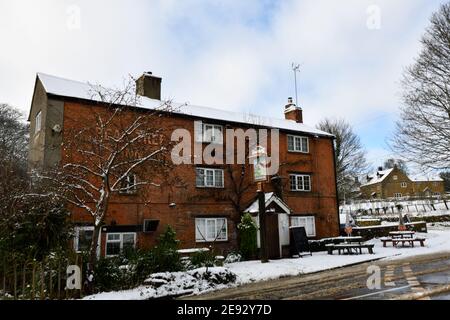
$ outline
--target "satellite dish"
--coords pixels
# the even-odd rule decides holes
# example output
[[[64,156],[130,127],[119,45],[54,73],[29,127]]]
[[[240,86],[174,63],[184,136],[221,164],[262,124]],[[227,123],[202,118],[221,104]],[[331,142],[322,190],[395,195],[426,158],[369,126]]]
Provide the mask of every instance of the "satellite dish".
[[[60,124],[57,124],[53,126],[52,130],[57,133],[59,133],[63,130],[62,129]]]

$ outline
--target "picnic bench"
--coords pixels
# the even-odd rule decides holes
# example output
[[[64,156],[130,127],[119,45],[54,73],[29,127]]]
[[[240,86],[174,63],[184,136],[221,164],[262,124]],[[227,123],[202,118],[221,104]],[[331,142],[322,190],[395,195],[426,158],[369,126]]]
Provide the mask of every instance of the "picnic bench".
[[[393,238],[413,238],[415,234],[415,231],[392,231],[388,234]]]
[[[424,247],[425,238],[416,237],[400,238],[390,237],[386,237],[388,238],[381,238],[380,240],[382,241],[383,245],[385,248],[388,242],[392,242],[393,247],[394,246],[398,246],[401,243],[403,247],[407,242],[410,246],[414,247],[415,242],[419,242],[422,247]]]
[[[425,238],[417,237],[415,236],[415,232],[413,231],[393,231],[389,233],[391,237],[381,238],[382,243],[384,248],[388,242],[392,242],[393,246],[397,246],[402,243],[402,247],[404,247],[406,242],[409,246],[414,247],[415,242],[419,242],[422,247],[424,247]]]
[[[362,249],[367,249],[370,254],[371,254],[375,253],[373,252],[374,244],[354,243],[342,243],[338,244],[330,244],[326,245],[327,249],[329,255],[332,255],[334,250],[337,250],[340,256],[341,252],[345,252],[345,251],[349,254],[355,254],[353,253],[359,254],[357,253],[362,254]]]

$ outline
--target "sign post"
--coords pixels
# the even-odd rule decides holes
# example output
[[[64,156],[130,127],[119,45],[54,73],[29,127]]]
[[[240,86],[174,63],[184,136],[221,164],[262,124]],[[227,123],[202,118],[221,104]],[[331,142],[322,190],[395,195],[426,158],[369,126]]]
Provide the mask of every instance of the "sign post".
[[[257,182],[257,193],[259,212],[260,242],[260,253],[261,263],[265,263],[269,262],[267,252],[266,220],[265,200],[264,183],[267,179],[266,157],[266,153],[264,148],[258,145],[249,158],[253,160],[253,169],[254,181]]]

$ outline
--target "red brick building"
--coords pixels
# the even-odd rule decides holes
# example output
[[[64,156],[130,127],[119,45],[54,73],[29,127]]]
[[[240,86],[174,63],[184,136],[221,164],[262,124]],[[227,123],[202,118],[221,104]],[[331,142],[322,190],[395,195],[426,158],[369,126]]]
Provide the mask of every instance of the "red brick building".
[[[333,142],[334,136],[303,124],[302,109],[290,102],[285,106],[280,106],[280,114],[284,112],[285,119],[275,119],[191,105],[184,105],[165,120],[164,124],[173,128],[183,128],[189,130],[194,138],[194,121],[202,121],[203,126],[213,127],[214,136],[226,145],[224,129],[274,128],[279,130],[279,149],[280,171],[265,184],[268,232],[270,237],[269,245],[272,259],[278,257],[289,244],[289,226],[298,225],[305,226],[308,236],[314,239],[339,235],[339,226]],[[193,165],[177,165],[173,173],[183,178],[186,184],[182,189],[176,185],[151,192],[151,204],[144,204],[134,193],[114,196],[110,203],[101,235],[101,255],[113,255],[128,246],[151,247],[166,225],[174,226],[183,248],[206,247],[214,240],[216,249],[225,252],[239,248],[237,228],[242,212],[250,212],[256,217],[255,207],[256,185],[251,185],[251,177],[243,177],[250,186],[242,195],[242,210],[238,210],[230,199],[233,195],[233,181],[229,173],[240,169],[242,165]],[[65,140],[65,128],[72,127],[90,119],[93,108],[105,108],[89,98],[89,84],[38,73],[29,117],[30,125],[30,141],[29,164],[32,170],[63,164],[62,147]],[[161,90],[161,79],[146,72],[138,81],[137,89],[147,109],[160,104]],[[74,245],[77,250],[85,249],[92,234],[91,217],[79,208],[72,207],[72,220],[78,225]]]

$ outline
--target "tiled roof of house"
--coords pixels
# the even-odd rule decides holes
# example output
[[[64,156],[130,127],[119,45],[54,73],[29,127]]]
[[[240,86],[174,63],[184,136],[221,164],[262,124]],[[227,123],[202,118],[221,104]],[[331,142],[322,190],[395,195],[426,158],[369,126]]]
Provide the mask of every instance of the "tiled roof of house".
[[[378,171],[376,173],[367,175],[367,177],[370,179],[364,184],[361,185],[364,186],[375,184],[383,181],[393,170],[393,168],[390,169]]]
[[[282,119],[272,118],[246,113],[235,112],[181,103],[172,103],[173,113],[181,114],[208,119],[214,119],[229,122],[250,124],[255,125],[307,133],[319,136],[332,137],[334,136],[328,133],[295,121]],[[38,72],[37,76],[42,83],[46,92],[51,95],[97,101],[93,97],[92,84],[62,78]],[[160,107],[162,102],[159,100],[152,99],[142,96],[140,108],[153,109]]]
[[[361,185],[363,186],[372,185],[381,182],[392,172],[393,168],[385,170],[375,172],[377,173],[367,175],[367,177],[371,180],[369,180],[364,184]],[[408,176],[412,182],[435,182],[444,181],[443,179],[438,176],[430,174],[420,174],[416,175]]]

